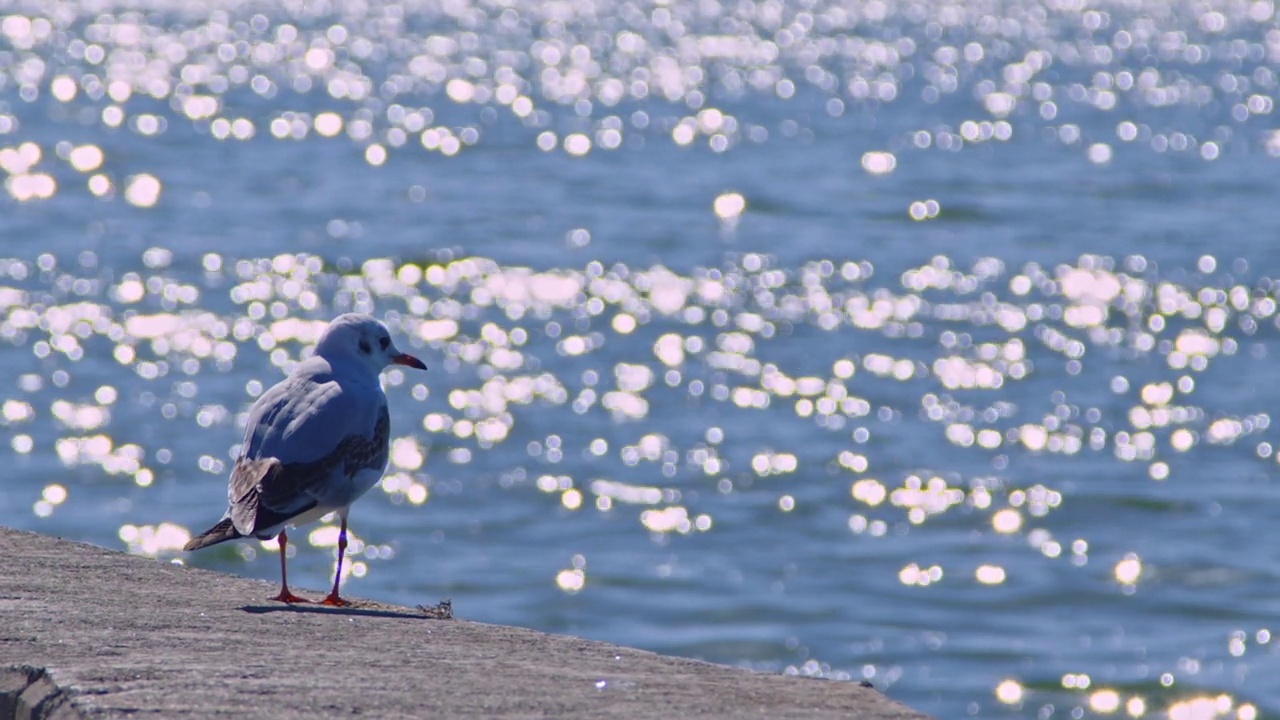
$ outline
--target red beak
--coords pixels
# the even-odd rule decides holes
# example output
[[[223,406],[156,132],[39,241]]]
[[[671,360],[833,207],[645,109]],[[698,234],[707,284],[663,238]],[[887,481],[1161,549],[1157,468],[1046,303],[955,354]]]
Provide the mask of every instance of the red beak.
[[[391,358],[393,364],[403,365],[422,370],[428,370],[427,366],[419,359],[409,354],[401,353]]]

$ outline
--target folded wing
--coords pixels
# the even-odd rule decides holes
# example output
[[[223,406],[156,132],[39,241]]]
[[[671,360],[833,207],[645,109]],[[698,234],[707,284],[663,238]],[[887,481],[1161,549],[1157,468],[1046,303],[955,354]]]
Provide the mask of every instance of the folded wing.
[[[361,469],[382,469],[386,464],[389,433],[389,417],[387,409],[383,404],[372,434],[349,434],[327,455],[311,462],[283,463],[275,457],[258,459],[242,458],[233,469],[229,487],[230,516],[236,530],[245,535],[257,534],[282,525],[322,504],[335,507],[349,504],[350,480]]]

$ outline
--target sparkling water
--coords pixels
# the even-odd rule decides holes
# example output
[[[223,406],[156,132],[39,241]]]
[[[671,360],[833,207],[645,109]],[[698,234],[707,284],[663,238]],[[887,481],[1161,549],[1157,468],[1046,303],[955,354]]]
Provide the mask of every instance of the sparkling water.
[[[660,1],[197,2],[186,0],[29,1],[0,4],[0,462],[0,523],[268,580],[278,572],[275,543],[238,542],[186,556],[182,543],[218,518],[248,405],[306,353],[329,317],[351,309],[376,313],[432,370],[385,373],[394,432],[387,478],[353,508],[343,593],[412,605],[451,598],[460,617],[574,634],[774,672],[861,681],[935,716],[1251,718],[1280,714],[1280,659],[1270,626],[1280,609],[1274,406],[1280,273],[1280,136],[1275,117],[1280,34],[1271,0],[986,2]],[[335,570],[337,526],[331,521],[296,532],[291,577],[300,588],[325,588]]]

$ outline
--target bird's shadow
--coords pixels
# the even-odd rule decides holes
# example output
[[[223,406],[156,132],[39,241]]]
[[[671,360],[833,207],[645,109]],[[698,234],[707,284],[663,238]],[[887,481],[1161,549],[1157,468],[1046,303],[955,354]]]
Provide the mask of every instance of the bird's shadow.
[[[425,620],[436,619],[425,613],[414,613],[355,607],[328,607],[299,604],[288,605],[243,605],[240,610],[253,614],[264,614],[278,612],[305,614],[317,614],[400,619]]]

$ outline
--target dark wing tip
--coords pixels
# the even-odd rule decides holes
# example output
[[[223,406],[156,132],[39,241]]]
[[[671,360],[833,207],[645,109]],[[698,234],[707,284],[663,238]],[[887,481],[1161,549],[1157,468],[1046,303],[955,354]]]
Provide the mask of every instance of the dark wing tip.
[[[184,545],[183,551],[189,552],[230,540],[245,537],[235,529],[233,521],[229,518],[225,518],[215,525],[199,535],[194,537]]]

